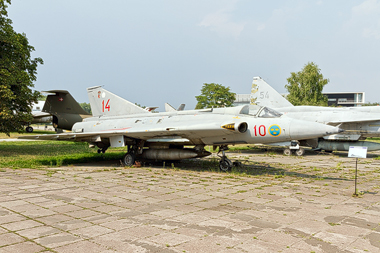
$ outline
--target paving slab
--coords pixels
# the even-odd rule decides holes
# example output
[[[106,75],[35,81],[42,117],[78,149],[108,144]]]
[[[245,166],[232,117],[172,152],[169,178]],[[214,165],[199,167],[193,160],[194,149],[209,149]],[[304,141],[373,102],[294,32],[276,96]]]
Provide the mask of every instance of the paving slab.
[[[210,171],[199,167],[202,163],[196,160],[169,166],[158,165],[136,168],[121,168],[119,161],[93,163],[54,168],[34,169],[2,169],[0,173],[0,252],[239,252],[380,252],[380,166],[379,153],[370,154],[368,159],[359,159],[358,197],[353,197],[355,162],[343,152],[331,154],[312,154],[308,151],[304,157],[287,157],[275,152],[244,151],[227,154],[231,157],[243,158],[243,173]],[[53,170],[57,173],[47,175],[46,170]]]

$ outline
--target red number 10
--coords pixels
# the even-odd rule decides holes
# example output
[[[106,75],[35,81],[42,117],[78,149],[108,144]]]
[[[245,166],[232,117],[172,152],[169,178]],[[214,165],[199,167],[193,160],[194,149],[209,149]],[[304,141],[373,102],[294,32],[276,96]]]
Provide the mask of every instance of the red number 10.
[[[258,134],[261,136],[265,136],[266,134],[266,127],[264,125],[260,125],[257,130],[257,126],[255,124],[254,128],[255,136],[257,136],[257,132],[258,130]]]

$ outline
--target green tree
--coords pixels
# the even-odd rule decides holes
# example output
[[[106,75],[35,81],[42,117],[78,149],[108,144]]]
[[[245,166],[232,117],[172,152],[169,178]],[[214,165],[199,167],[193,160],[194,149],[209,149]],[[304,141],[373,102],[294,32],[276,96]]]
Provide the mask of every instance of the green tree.
[[[80,106],[88,113],[92,114],[91,107],[89,103],[88,103],[82,102],[84,103],[80,103]]]
[[[328,79],[324,79],[322,73],[321,75],[320,70],[316,64],[312,62],[308,62],[300,72],[296,73],[292,72],[290,77],[287,80],[289,85],[285,85],[289,93],[287,97],[288,101],[294,105],[310,105],[327,106],[328,102],[327,97],[322,94],[323,87],[330,81]]]
[[[23,124],[31,121],[32,117],[31,113],[32,109],[32,104],[38,101],[39,92],[30,90],[34,85],[32,82],[36,80],[36,71],[38,63],[43,64],[42,58],[31,58],[31,52],[35,50],[29,43],[25,34],[16,33],[13,29],[11,19],[8,18],[7,8],[7,4],[11,4],[11,0],[0,0],[0,131],[9,135],[10,131],[23,131]]]
[[[38,101],[46,101],[47,97],[47,96],[40,93],[38,97]]]
[[[375,102],[373,103],[369,102],[361,105],[364,106],[379,106],[380,104],[379,102]]]
[[[204,83],[202,88],[201,91],[201,95],[197,96],[196,97],[196,98],[198,102],[195,109],[212,108],[225,107],[229,107],[233,106],[233,103],[235,100],[236,93],[230,92],[230,88],[228,87],[224,87],[224,86],[220,84],[210,83],[211,84]]]

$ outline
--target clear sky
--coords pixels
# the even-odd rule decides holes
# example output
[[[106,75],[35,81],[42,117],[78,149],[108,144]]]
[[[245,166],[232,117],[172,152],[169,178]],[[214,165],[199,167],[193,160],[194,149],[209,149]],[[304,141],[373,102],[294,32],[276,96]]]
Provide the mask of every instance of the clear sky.
[[[106,89],[132,102],[147,106],[159,106],[160,111],[164,110],[164,103],[168,102],[175,107],[182,103],[187,104],[186,109],[193,109],[196,104],[195,96],[199,95],[203,83],[218,83],[229,87],[235,93],[249,93],[253,76],[260,76],[281,93],[286,93],[285,86],[290,73],[300,71],[306,63],[313,61],[319,66],[324,77],[330,80],[324,91],[329,92],[365,91],[367,102],[380,102],[380,0],[307,0],[274,0],[268,1],[248,0],[75,0],[13,0],[8,10],[16,32],[25,33],[31,45],[35,47],[34,57],[41,57],[45,64],[39,66],[35,86],[36,90],[63,89],[69,90],[78,102],[88,102],[86,88],[101,85]]]

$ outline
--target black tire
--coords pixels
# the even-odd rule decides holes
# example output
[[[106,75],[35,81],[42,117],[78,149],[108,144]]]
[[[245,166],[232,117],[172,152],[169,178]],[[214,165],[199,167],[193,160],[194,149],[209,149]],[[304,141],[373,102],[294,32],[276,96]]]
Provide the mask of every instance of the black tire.
[[[227,171],[232,169],[232,163],[229,159],[225,158],[226,159],[222,159],[219,163],[219,167],[221,171],[226,172],[227,172]]]
[[[305,152],[306,151],[302,148],[299,149],[295,151],[296,156],[303,156]]]
[[[27,128],[26,126],[26,132],[28,133],[32,133],[33,131],[33,127],[28,126]]]
[[[293,153],[292,152],[289,148],[287,148],[283,150],[283,154],[287,156],[289,156]]]
[[[135,158],[136,158],[134,154],[130,153],[126,153],[123,158],[122,161],[125,166],[129,167],[133,166],[135,162]]]

